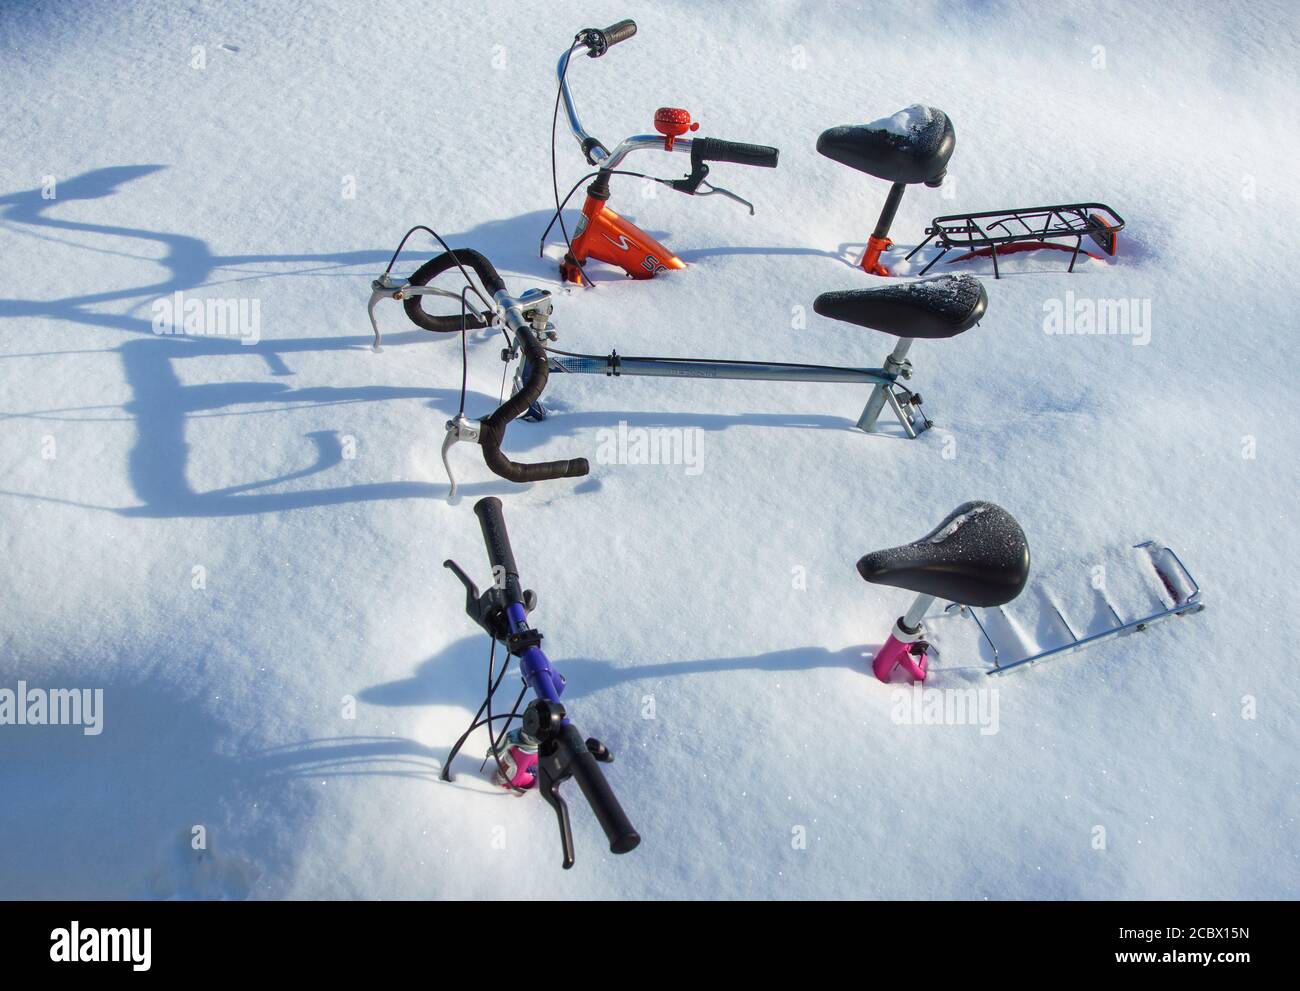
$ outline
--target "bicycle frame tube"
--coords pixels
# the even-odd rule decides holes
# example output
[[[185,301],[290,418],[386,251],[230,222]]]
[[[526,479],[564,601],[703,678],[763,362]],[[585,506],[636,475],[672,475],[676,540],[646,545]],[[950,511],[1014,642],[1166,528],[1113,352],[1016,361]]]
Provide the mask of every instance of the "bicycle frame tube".
[[[868,433],[876,432],[877,419],[887,404],[911,439],[931,425],[924,417],[919,428],[914,422],[912,407],[920,401],[898,381],[907,377],[908,366],[900,360],[902,352],[897,348],[884,368],[856,368],[789,363],[653,357],[624,357],[615,352],[605,356],[548,352],[547,372],[591,375],[696,378],[720,380],[849,383],[872,385],[873,389],[855,425],[859,429]],[[520,371],[526,380],[529,375],[527,357]]]
[[[858,383],[876,385],[893,385],[899,376],[882,369],[739,361],[582,355],[578,357],[552,354],[547,357],[550,372],[615,376],[631,376],[837,383]]]

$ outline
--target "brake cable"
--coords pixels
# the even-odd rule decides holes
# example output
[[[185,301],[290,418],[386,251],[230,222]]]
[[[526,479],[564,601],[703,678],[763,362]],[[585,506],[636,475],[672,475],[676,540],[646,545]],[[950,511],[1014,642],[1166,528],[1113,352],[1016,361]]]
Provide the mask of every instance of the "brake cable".
[[[459,399],[458,416],[463,416],[466,403],[468,362],[467,355],[467,320],[470,309],[466,293],[473,292],[488,309],[475,315],[481,321],[489,324],[493,311],[493,305],[474,282],[456,254],[436,231],[426,225],[416,225],[406,232],[390,259],[381,279],[386,279],[410,236],[417,231],[424,231],[430,234],[451,257],[465,280],[465,285],[460,294],[461,310],[462,378]]]
[[[489,661],[487,673],[487,691],[483,704],[487,712],[487,724],[489,732],[490,748],[491,755],[496,758],[499,773],[504,776],[504,768],[496,751],[496,740],[493,734],[491,726],[493,721],[492,700],[500,683],[500,677],[494,682],[494,672],[496,641],[493,637],[490,646]],[[503,677],[509,667],[510,657],[508,653],[501,673]],[[485,755],[484,764],[487,759]]]
[[[492,708],[492,700],[501,681],[499,677],[494,684],[493,678],[496,641],[494,637],[491,644],[487,680],[487,694],[484,702],[487,712],[487,723],[490,746],[490,754],[494,759],[497,766],[498,773],[504,781],[509,781],[498,751],[500,740],[504,738],[511,720],[509,718],[501,732],[500,738],[493,736],[492,725],[494,719]],[[510,656],[508,652],[501,673],[503,677],[510,665]],[[480,771],[486,762],[486,756],[480,766]]]
[[[497,641],[494,636],[491,640],[488,674],[488,691],[475,716],[470,725],[458,739],[452,748],[444,765],[443,774],[444,780],[450,780],[450,767],[470,735],[478,728],[487,726],[500,773],[504,776],[504,767],[495,751],[508,730],[510,724],[518,716],[518,709],[523,697],[527,690],[527,686],[522,690],[509,714],[491,714],[491,702],[509,669],[509,655],[499,674],[493,680],[495,651]],[[503,719],[507,722],[499,737],[493,737],[492,723]],[[512,787],[515,792],[522,790]],[[486,709],[487,717],[483,718]]]
[[[503,353],[503,368],[502,381],[499,390],[498,405],[504,404],[504,394],[511,358],[508,350]]]
[[[428,226],[422,225],[415,225],[404,235],[392,256],[381,278],[385,280],[390,273],[407,240],[415,232],[421,230],[431,234],[445,251],[449,253],[466,282],[469,289],[472,289],[487,308],[485,312],[477,315],[486,322],[494,310],[493,304],[474,283],[468,272],[455,253],[438,233]]]

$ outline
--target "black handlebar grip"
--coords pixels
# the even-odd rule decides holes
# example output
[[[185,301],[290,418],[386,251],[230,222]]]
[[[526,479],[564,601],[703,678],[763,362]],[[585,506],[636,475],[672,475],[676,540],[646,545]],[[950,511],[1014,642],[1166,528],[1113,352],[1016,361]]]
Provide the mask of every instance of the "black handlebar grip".
[[[709,138],[699,138],[694,140],[691,149],[692,157],[700,161],[726,162],[750,166],[774,168],[778,165],[779,150],[773,147]]]
[[[489,559],[495,577],[497,569],[502,568],[506,576],[518,577],[518,570],[514,558],[502,511],[502,503],[498,498],[490,496],[478,501],[474,507],[474,511],[479,520]]]
[[[601,57],[611,46],[628,39],[635,35],[638,28],[632,19],[624,19],[604,29],[587,29],[585,33],[585,41],[589,49],[588,56],[592,58]]]
[[[609,840],[611,853],[618,854],[630,852],[640,844],[640,836],[627,817],[577,728],[572,723],[561,728],[559,744],[567,750],[570,758],[570,767],[579,787]]]
[[[459,264],[471,267],[478,275],[491,300],[495,293],[505,288],[503,280],[488,258],[473,249],[460,248],[437,255],[419,267],[408,281],[413,285],[424,286],[443,273]],[[422,306],[423,296],[409,295],[402,303],[408,317],[419,327],[437,333],[458,332],[463,328],[460,314],[442,316],[426,313]],[[465,318],[464,326],[469,329],[479,329],[487,326],[487,321],[477,313],[475,306],[471,303]],[[470,300],[476,299],[472,294]]]
[[[590,470],[588,461],[584,458],[527,464],[512,461],[499,449],[504,428],[486,420],[480,426],[480,443],[483,449],[484,460],[489,469],[499,476],[516,483],[528,483],[561,478],[586,476]]]
[[[624,19],[606,28],[601,32],[604,36],[609,47],[633,37],[637,31],[637,25],[633,19]]]

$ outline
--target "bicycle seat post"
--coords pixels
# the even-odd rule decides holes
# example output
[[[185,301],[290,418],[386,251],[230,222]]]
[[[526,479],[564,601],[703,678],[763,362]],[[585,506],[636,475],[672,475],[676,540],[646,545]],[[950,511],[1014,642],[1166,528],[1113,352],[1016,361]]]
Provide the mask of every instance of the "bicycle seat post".
[[[921,629],[923,617],[935,599],[935,595],[920,593],[916,598],[902,618],[901,622],[909,630]]]
[[[880,262],[880,256],[893,244],[888,235],[899,206],[907,187],[907,183],[895,182],[890,189],[875,227],[869,239],[859,266],[869,274],[886,275],[890,274]]]
[[[977,279],[969,277],[942,276],[901,285],[890,285],[872,289],[836,291],[821,294],[814,302],[814,311],[820,315],[893,335],[899,339],[880,370],[883,375],[874,377],[875,384],[856,426],[866,432],[874,431],[879,415],[887,402],[910,439],[933,425],[920,411],[921,396],[900,384],[898,379],[910,379],[912,367],[907,357],[914,339],[944,339],[959,335],[979,321],[987,308],[987,294]]]
[[[905,614],[897,619],[890,634],[872,658],[872,671],[881,682],[889,682],[894,669],[901,666],[915,682],[926,680],[930,644],[926,643],[923,617],[937,598],[964,606],[999,607],[1019,596],[1028,579],[1030,563],[1028,542],[1017,521],[1003,508],[981,500],[961,504],[928,534],[912,543],[869,553],[857,562],[858,573],[869,583],[906,589],[916,596]]]
[[[933,188],[942,184],[955,143],[955,134],[948,116],[936,108],[913,105],[893,115],[864,125],[843,125],[826,130],[818,138],[817,149],[820,154],[864,173],[891,183],[891,188],[858,266],[869,274],[888,277],[891,273],[880,260],[882,255],[893,244],[888,235],[908,184],[922,183]]]
[[[874,432],[879,415],[888,401],[910,438],[914,438],[917,433],[912,422],[912,418],[902,407],[894,393],[894,386],[879,383],[873,388],[856,426],[865,432]],[[912,342],[912,338],[901,338],[885,360],[883,370],[893,375],[907,378],[910,374],[911,366],[907,358]]]

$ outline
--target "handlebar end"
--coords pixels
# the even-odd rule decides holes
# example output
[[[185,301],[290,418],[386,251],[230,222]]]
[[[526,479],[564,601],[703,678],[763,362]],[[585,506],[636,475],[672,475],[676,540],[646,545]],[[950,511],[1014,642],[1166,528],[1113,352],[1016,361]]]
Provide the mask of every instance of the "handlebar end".
[[[641,839],[637,832],[633,830],[616,838],[610,845],[611,852],[615,854],[624,854],[630,852],[638,847]]]

